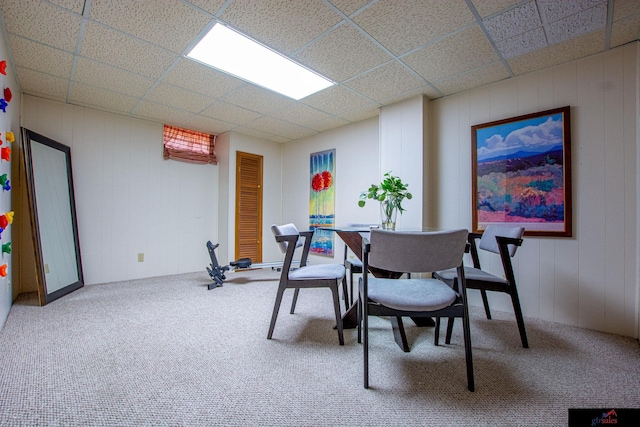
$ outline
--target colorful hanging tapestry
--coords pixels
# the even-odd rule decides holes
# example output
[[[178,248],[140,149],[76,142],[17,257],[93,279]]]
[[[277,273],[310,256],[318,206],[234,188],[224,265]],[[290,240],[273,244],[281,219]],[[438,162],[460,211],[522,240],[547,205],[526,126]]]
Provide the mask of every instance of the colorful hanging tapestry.
[[[334,227],[335,205],[335,149],[310,154],[310,213],[309,217],[310,229],[315,230],[314,237],[311,246],[310,252],[319,255],[333,256],[334,252],[334,232],[318,228],[325,227]]]

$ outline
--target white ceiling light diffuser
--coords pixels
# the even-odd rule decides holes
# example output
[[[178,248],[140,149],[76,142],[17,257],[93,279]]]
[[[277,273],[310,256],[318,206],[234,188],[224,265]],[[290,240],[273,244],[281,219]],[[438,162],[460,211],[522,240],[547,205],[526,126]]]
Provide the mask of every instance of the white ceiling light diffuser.
[[[217,22],[212,28],[196,45],[187,56],[202,63],[255,84],[292,98],[298,100],[331,86],[335,83],[243,35]]]

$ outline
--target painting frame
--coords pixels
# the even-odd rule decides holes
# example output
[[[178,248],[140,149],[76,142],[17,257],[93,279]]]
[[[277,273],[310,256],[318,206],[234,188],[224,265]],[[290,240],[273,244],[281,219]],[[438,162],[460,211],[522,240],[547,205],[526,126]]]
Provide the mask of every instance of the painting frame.
[[[488,225],[493,224],[524,227],[527,236],[573,237],[572,224],[571,145],[571,133],[570,106],[557,108],[471,126],[472,160],[472,231],[481,233]]]
[[[335,233],[323,228],[335,226],[335,187],[336,165],[336,149],[334,148],[310,154],[310,163],[309,186],[310,193],[309,206],[309,229],[314,231],[309,253],[322,256],[333,257],[335,250]]]

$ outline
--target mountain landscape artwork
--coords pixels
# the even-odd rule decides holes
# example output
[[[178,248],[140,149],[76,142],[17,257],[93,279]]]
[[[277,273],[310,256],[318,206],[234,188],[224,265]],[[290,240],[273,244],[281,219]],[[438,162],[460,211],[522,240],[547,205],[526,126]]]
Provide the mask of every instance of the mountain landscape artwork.
[[[482,231],[489,224],[517,225],[525,227],[525,235],[550,236],[571,236],[570,133],[570,106],[538,113],[472,126],[473,188],[473,231]]]

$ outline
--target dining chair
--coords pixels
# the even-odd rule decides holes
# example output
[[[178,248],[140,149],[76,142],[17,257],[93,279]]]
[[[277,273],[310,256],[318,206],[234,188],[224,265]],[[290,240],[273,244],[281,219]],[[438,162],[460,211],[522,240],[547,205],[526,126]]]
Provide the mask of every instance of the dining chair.
[[[459,230],[428,232],[399,232],[383,230],[372,230],[369,239],[363,238],[363,275],[359,283],[358,318],[358,343],[363,341],[364,389],[369,388],[369,335],[368,316],[409,317],[461,317],[463,321],[465,354],[467,373],[467,386],[470,391],[474,391],[474,381],[471,342],[466,294],[466,284],[462,262],[467,243],[467,230]],[[453,268],[457,271],[456,287],[452,288],[440,280],[416,274],[429,272]],[[368,270],[369,266],[393,272],[414,273],[411,278],[381,278],[373,276]],[[433,340],[437,343],[437,337]]]
[[[523,240],[524,228],[493,225],[488,225],[483,233],[469,233],[468,240],[474,267],[465,267],[465,276],[468,289],[476,289],[480,290],[487,319],[492,319],[486,291],[495,291],[510,294],[523,348],[529,347],[511,259],[515,254],[517,247],[522,246]],[[479,258],[478,248],[493,253],[499,254],[502,262],[504,276],[490,273],[482,269]],[[433,276],[453,286],[457,278],[453,269],[435,272]],[[450,319],[447,326],[446,343],[450,342],[454,319]],[[475,244],[479,238],[479,246]]]
[[[349,270],[349,293],[346,293],[346,283],[347,279],[345,274],[343,286],[343,292],[345,299],[345,304],[347,305],[347,309],[352,304],[354,300],[353,296],[354,289],[353,285],[354,279],[354,274],[361,274],[363,270],[361,269],[363,268],[362,261],[358,258],[346,258],[349,251],[348,245],[345,244],[344,255],[344,265],[346,270]],[[351,297],[349,301],[349,294]]]
[[[293,223],[281,225],[272,224],[271,229],[281,249],[285,253],[285,257],[282,269],[267,338],[271,339],[274,331],[275,325],[282,299],[285,290],[290,288],[295,289],[291,307],[290,314],[294,313],[300,288],[311,288],[328,287],[332,291],[337,331],[340,345],[344,345],[343,326],[340,307],[338,288],[342,282],[343,288],[343,293],[346,292],[346,285],[343,281],[345,274],[345,268],[343,264],[327,264],[307,265],[309,251],[314,231],[298,231]],[[303,248],[298,269],[291,268],[295,250],[299,247]]]

